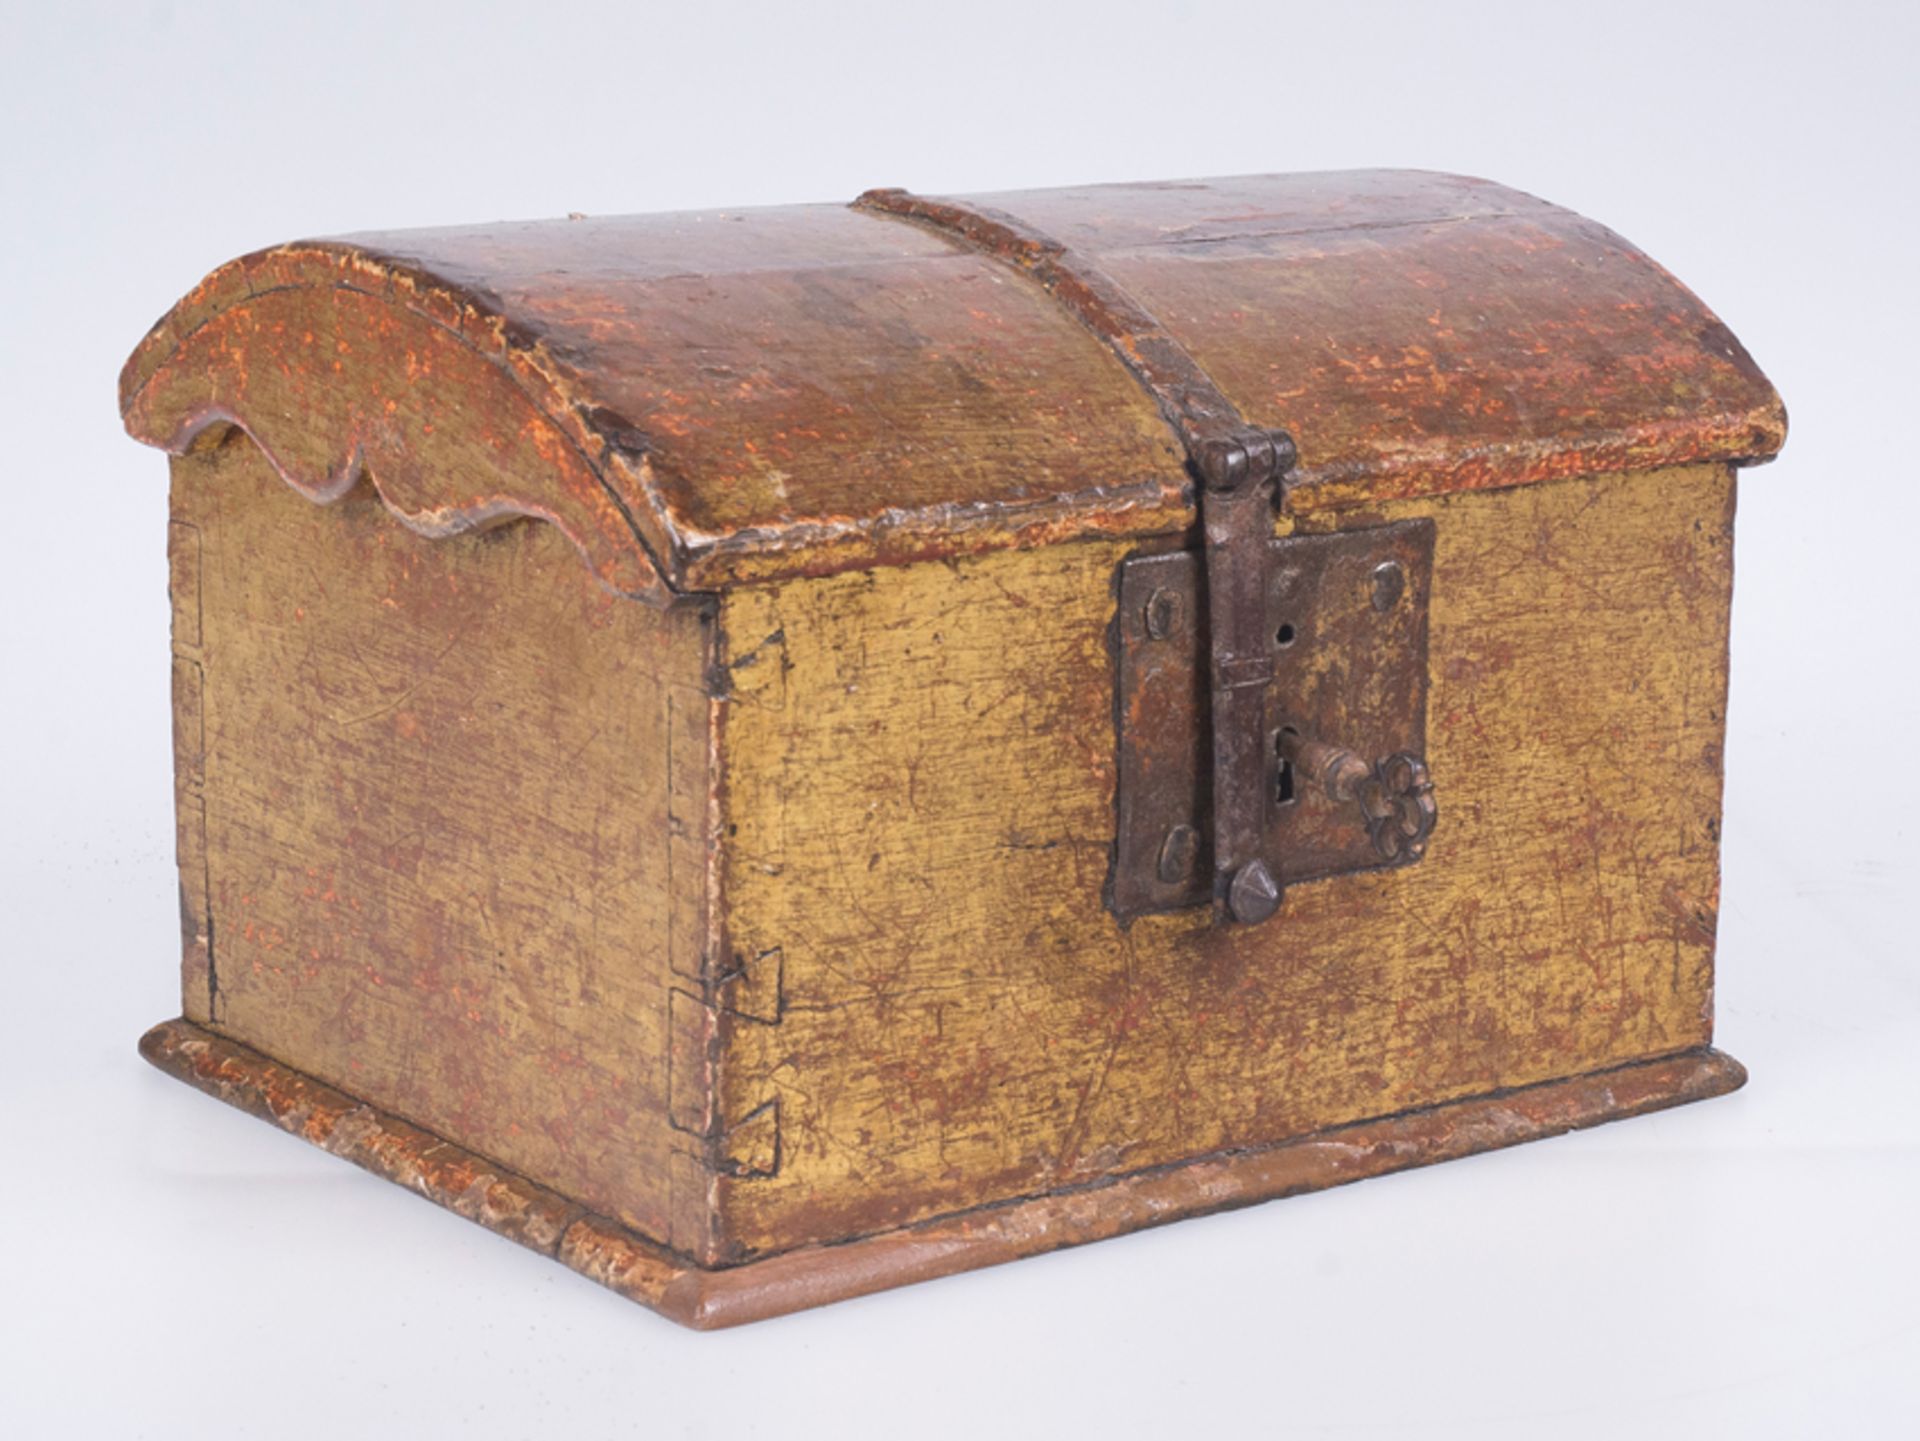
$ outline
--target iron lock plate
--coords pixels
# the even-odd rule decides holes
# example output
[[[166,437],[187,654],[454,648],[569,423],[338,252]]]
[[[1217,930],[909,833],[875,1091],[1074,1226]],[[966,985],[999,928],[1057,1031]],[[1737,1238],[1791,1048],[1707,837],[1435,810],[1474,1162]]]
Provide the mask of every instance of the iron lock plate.
[[[1266,633],[1272,647],[1273,679],[1264,687],[1263,860],[1284,885],[1403,863],[1383,860],[1356,812],[1296,775],[1280,749],[1283,732],[1331,738],[1365,756],[1425,755],[1428,617],[1435,529],[1432,520],[1421,519],[1344,532],[1290,536],[1267,541]],[[1109,891],[1111,907],[1121,919],[1208,903],[1213,894],[1210,699],[1206,569],[1202,555],[1189,551],[1129,558],[1120,565],[1117,620],[1118,839]]]

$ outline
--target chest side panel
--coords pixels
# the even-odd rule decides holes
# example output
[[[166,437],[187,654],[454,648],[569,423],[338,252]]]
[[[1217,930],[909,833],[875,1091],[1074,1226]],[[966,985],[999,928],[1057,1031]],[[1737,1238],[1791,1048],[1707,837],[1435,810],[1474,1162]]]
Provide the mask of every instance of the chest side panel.
[[[670,1124],[669,1031],[674,971],[699,991],[705,808],[674,791],[705,792],[709,735],[703,677],[711,620],[620,598],[596,583],[555,526],[528,522],[435,542],[400,528],[365,485],[325,508],[289,493],[251,442],[207,443],[174,462],[176,701],[187,949],[183,997],[187,1016],[663,1240],[675,1234],[670,1178],[701,1145]]]
[[[863,1233],[946,1212],[1696,1046],[1709,1039],[1733,489],[1727,469],[1709,465],[1406,502],[1342,520],[1435,519],[1427,747],[1443,819],[1419,865],[1297,886],[1279,917],[1259,927],[1212,928],[1203,909],[1141,918],[1125,929],[1101,905],[1114,830],[1113,577],[1125,546],[1097,542],[735,592],[724,603],[728,646],[779,677],[725,713],[726,903],[734,957],[778,959],[778,999],[726,1031],[722,1106],[778,1120],[768,1165],[721,1182],[722,1226],[738,1255]]]

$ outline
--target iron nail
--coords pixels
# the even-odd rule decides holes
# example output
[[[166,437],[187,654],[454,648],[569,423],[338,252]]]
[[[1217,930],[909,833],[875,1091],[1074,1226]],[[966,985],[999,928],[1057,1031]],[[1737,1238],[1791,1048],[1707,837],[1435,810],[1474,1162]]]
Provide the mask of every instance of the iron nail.
[[[1403,569],[1397,561],[1386,561],[1377,566],[1372,573],[1372,606],[1378,612],[1388,612],[1398,603],[1405,590],[1405,575]]]
[[[1178,592],[1162,587],[1152,591],[1145,608],[1145,626],[1147,635],[1153,640],[1166,640],[1173,634],[1179,620],[1181,604]]]
[[[1196,830],[1191,825],[1177,824],[1169,830],[1162,844],[1157,865],[1157,876],[1163,884],[1172,885],[1184,882],[1191,874],[1197,853],[1198,837]]]

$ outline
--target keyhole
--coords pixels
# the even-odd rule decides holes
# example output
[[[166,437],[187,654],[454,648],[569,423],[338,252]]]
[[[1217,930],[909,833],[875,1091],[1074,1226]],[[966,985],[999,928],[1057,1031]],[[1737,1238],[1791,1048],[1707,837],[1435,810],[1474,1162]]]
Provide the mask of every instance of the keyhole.
[[[1290,804],[1295,800],[1295,774],[1292,761],[1281,753],[1278,762],[1275,799],[1277,804],[1282,806]],[[1276,737],[1276,751],[1278,751],[1281,737],[1298,734],[1294,727],[1283,727]]]

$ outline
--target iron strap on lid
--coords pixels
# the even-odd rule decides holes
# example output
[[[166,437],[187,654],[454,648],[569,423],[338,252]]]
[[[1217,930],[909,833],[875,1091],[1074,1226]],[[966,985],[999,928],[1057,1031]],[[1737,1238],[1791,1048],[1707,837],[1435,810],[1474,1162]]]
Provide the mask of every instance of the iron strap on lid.
[[[1284,501],[1284,479],[1298,455],[1288,434],[1251,425],[1200,366],[1148,311],[1098,267],[1051,238],[999,211],[893,190],[873,190],[854,203],[859,208],[922,223],[1024,270],[1106,343],[1145,390],[1181,441],[1197,485],[1205,555],[1205,600],[1211,723],[1212,896],[1217,916],[1244,923],[1271,917],[1282,900],[1282,879],[1265,858],[1269,795],[1277,761],[1266,723],[1274,671],[1267,602],[1274,515]]]

